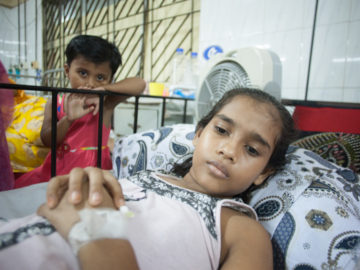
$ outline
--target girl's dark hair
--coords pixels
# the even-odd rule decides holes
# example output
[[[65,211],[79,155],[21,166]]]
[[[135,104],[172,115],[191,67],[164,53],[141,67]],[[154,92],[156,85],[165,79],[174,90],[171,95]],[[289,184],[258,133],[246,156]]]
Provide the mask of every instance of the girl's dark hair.
[[[282,122],[281,129],[281,133],[277,141],[273,152],[268,163],[267,169],[279,170],[286,162],[286,153],[290,143],[296,139],[297,134],[292,117],[288,110],[278,101],[274,97],[263,91],[257,89],[245,88],[231,90],[225,93],[221,99],[216,103],[209,113],[202,118],[198,123],[196,127],[196,131],[205,127],[212,119],[226,104],[230,103],[233,98],[237,96],[244,96],[249,97],[256,101],[272,105],[276,108],[279,113]],[[189,171],[192,165],[192,158],[190,158],[181,163],[175,163],[172,169],[171,173],[184,177]]]
[[[113,77],[118,68],[121,64],[121,55],[119,51],[115,45],[102,38],[97,36],[85,35],[80,35],[73,38],[69,43],[66,48],[65,52],[67,64],[70,66],[73,60],[80,55],[86,58],[87,60],[97,64],[107,62],[109,62]]]

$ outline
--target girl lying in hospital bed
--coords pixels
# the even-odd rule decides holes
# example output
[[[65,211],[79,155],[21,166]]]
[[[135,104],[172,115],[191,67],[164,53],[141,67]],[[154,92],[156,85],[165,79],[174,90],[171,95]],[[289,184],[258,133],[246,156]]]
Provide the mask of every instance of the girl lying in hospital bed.
[[[77,269],[79,260],[80,268],[129,269],[272,269],[272,250],[269,235],[258,222],[255,211],[242,201],[242,197],[250,187],[259,185],[285,163],[285,153],[295,133],[292,119],[287,110],[272,97],[261,91],[249,89],[238,89],[228,92],[198,124],[193,141],[195,148],[192,158],[174,166],[171,174],[144,171],[126,179],[117,180],[107,172],[95,168],[73,169],[70,174],[53,178],[49,183],[47,197],[49,207],[44,204],[37,212],[47,219],[34,215],[5,223],[0,229],[0,235],[6,235],[6,241],[1,241],[0,259],[5,270],[23,266],[28,269],[51,264],[53,268],[60,266]],[[123,214],[115,209],[125,204],[134,216],[128,218],[128,212]],[[56,208],[62,194],[68,188],[70,188]],[[119,228],[123,228],[124,222],[128,224],[122,232]],[[85,202],[88,192],[89,185],[89,201]],[[105,226],[113,229],[102,230]],[[94,208],[94,205],[107,208]]]

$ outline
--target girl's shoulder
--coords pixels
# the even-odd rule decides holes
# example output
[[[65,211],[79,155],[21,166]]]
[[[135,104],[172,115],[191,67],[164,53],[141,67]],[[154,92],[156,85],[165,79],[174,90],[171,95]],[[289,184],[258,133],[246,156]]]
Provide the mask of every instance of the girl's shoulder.
[[[245,241],[252,241],[253,238],[263,238],[264,241],[268,241],[269,236],[267,232],[261,224],[254,218],[247,213],[243,212],[227,207],[223,207],[221,213],[221,231],[222,237],[225,237],[229,239],[233,239],[235,244],[238,241],[244,242]]]
[[[272,248],[269,234],[258,221],[245,214],[226,207],[225,206],[221,212],[221,233],[222,235],[221,260],[222,265],[226,260],[226,264],[232,265],[235,262],[239,260],[247,265],[252,265],[257,262],[261,258],[264,264],[259,269],[271,269],[272,253]],[[227,256],[227,254],[232,254],[232,256]]]

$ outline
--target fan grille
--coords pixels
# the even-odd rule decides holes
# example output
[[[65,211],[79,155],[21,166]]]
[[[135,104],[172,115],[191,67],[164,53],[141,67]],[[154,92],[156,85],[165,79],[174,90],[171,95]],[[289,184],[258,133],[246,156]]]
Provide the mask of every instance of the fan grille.
[[[248,76],[244,69],[237,62],[231,61],[225,61],[227,62],[222,62],[214,66],[210,71],[202,83],[198,97],[197,104],[198,119],[199,119],[208,113],[218,100],[222,97],[224,93],[230,90],[241,87],[252,87]]]

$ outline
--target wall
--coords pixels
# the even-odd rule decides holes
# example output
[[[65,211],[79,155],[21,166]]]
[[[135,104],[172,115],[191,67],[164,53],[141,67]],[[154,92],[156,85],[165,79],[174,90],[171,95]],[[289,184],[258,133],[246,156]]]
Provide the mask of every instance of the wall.
[[[360,0],[319,0],[309,81],[308,72],[311,40],[316,0],[310,0],[202,0],[200,10],[200,31],[199,50],[200,54],[209,45],[218,44],[226,51],[249,46],[254,46],[271,49],[278,54],[282,62],[283,73],[282,80],[282,97],[292,99],[305,99],[307,80],[309,84],[307,98],[311,100],[339,101],[360,103],[360,79],[358,75],[360,68],[360,44],[359,40],[360,26]],[[20,4],[20,9],[0,7],[0,59],[7,68],[22,61],[31,62],[35,60],[42,64],[41,0],[27,0],[26,5],[26,41],[25,43],[24,4]],[[21,70],[23,75],[36,75],[35,69]],[[25,83],[34,84],[34,79],[18,79],[17,83]],[[37,25],[35,7],[38,6],[37,17]],[[19,39],[18,25],[20,25],[20,41]],[[19,44],[20,42],[20,58],[19,56]]]
[[[40,85],[39,81],[33,78],[28,78],[28,76],[35,77],[36,75],[36,69],[31,67],[31,62],[36,61],[39,63],[39,69],[42,70],[42,34],[41,27],[42,23],[41,8],[41,0],[29,0],[17,7],[7,8],[0,5],[0,58],[6,68],[13,70],[13,74],[15,74],[15,67],[20,67],[20,73],[21,77],[12,77],[18,84],[31,84]],[[36,12],[36,6],[38,7]]]
[[[305,99],[314,17],[316,2],[315,0],[210,0],[201,0],[199,53],[203,52],[208,46],[216,44],[221,46],[225,52],[242,47],[253,46],[261,48],[267,48],[277,53],[281,60],[283,72],[282,77],[282,98],[295,99]],[[318,5],[315,35],[310,70],[307,99],[329,101],[360,102],[360,78],[359,74],[360,66],[360,0],[319,0]]]

